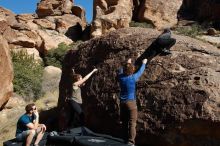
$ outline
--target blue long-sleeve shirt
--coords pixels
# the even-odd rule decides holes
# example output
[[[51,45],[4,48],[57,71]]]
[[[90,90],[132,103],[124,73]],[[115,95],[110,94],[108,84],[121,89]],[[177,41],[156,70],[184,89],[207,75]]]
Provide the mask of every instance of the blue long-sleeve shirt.
[[[136,82],[143,73],[145,68],[146,64],[142,64],[142,65],[139,70],[135,73],[131,75],[127,76],[124,74],[122,69],[120,69],[119,76],[118,74],[121,90],[120,97],[120,101],[123,102],[125,102],[131,100],[135,100],[136,98]]]

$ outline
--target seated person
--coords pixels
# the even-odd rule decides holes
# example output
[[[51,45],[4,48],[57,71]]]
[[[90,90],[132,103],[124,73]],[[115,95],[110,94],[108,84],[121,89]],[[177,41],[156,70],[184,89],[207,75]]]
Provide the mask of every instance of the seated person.
[[[17,123],[16,138],[19,141],[24,141],[26,142],[26,146],[30,146],[31,143],[34,137],[36,136],[36,139],[34,143],[34,146],[38,146],[38,144],[42,138],[46,130],[46,126],[43,124],[39,124],[39,114],[36,107],[34,103],[30,104],[29,104],[25,106],[26,113],[22,115],[19,119]]]

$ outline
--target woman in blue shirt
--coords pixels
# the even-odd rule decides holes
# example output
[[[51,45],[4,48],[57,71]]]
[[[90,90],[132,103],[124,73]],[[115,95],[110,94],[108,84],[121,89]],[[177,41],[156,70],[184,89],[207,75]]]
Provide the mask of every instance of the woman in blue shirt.
[[[132,65],[131,60],[130,58],[127,62],[127,63],[123,68],[123,70],[121,69],[118,76],[120,84],[121,91],[120,94],[120,115],[122,123],[122,127],[124,135],[123,136],[126,143],[127,141],[127,144],[133,146],[135,142],[136,132],[137,113],[136,94],[136,83],[139,78],[143,73],[146,66],[147,60],[148,59],[143,59],[142,64],[138,71],[135,74],[135,68],[133,64]]]

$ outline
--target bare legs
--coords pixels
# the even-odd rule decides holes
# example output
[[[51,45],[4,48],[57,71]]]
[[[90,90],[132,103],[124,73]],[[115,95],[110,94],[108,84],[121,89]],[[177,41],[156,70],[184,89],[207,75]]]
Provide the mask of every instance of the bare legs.
[[[28,137],[27,135],[26,142],[26,146],[30,146],[33,139],[35,135],[37,135],[36,139],[34,143],[34,145],[38,145],[38,144],[42,138],[46,129],[46,126],[44,124],[40,124],[38,128],[35,130],[29,130]]]
[[[35,134],[35,130],[29,130],[29,131],[26,141],[26,146],[30,146],[30,145]]]
[[[42,138],[44,134],[44,133],[46,130],[46,126],[44,124],[40,124],[36,131],[37,131],[37,135],[34,145],[38,145],[38,144]]]

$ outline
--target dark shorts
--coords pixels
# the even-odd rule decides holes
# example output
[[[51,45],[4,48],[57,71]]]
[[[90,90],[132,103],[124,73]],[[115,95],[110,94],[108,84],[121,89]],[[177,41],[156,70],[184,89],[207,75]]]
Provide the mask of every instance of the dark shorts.
[[[24,141],[27,137],[31,131],[32,130],[25,130],[27,131],[23,131],[22,133],[16,135],[16,139],[19,141]]]
[[[18,141],[22,141],[26,140],[27,136],[30,134],[31,130],[25,130],[27,131],[23,131],[23,132],[16,135],[16,140]],[[35,133],[34,137],[36,137],[39,132],[40,134],[41,128],[42,127],[38,127],[35,131]]]

